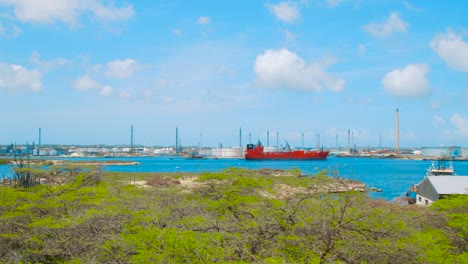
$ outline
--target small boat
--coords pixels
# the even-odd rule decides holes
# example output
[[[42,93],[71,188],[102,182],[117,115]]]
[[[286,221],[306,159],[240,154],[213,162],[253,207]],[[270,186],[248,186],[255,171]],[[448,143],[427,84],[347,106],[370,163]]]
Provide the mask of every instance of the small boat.
[[[189,153],[186,157],[186,159],[194,160],[195,159],[206,159],[206,157],[198,152],[199,151],[193,151]]]
[[[328,157],[329,151],[319,150],[313,150],[309,151],[301,150],[292,150],[287,142],[286,143],[287,146],[285,150],[279,151],[266,152],[260,141],[259,140],[258,144],[247,144],[247,148],[244,153],[245,160],[324,160]]]

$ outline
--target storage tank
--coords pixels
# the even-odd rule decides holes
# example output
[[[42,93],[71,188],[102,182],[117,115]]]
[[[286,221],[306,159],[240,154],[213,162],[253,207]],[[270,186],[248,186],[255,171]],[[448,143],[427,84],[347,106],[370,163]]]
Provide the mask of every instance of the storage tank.
[[[425,157],[461,157],[462,155],[462,151],[461,147],[456,146],[453,146],[449,147],[423,147],[421,148],[422,156]]]

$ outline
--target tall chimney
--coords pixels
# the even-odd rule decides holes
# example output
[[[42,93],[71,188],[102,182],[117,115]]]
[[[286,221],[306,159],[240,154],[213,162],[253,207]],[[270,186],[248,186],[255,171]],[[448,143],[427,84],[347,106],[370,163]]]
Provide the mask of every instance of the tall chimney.
[[[348,129],[348,140],[347,151],[350,152],[350,129]]]
[[[242,150],[243,145],[242,147],[242,128],[240,128],[239,133],[239,146]]]
[[[41,147],[41,128],[39,128],[38,133],[39,134],[38,137],[39,137],[38,142],[38,149],[42,148]]]
[[[320,149],[320,134],[316,134],[316,149]]]
[[[269,147],[269,129],[267,132],[267,147]]]
[[[381,150],[382,146],[382,141],[381,132],[379,132],[379,147]]]
[[[399,111],[397,107],[396,112],[396,151],[398,154],[400,149],[399,144]]]
[[[336,150],[338,150],[338,134],[336,134]]]

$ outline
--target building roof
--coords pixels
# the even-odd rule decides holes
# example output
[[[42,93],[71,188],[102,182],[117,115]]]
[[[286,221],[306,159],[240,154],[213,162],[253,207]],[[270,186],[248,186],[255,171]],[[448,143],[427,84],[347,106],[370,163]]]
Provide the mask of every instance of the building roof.
[[[468,176],[429,176],[427,177],[439,195],[444,194],[468,194]]]

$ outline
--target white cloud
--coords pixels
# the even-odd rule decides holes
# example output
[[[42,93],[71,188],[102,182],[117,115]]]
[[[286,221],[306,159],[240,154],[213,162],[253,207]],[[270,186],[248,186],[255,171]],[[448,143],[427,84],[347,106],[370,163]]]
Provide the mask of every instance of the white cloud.
[[[121,7],[116,7],[111,4],[104,4],[109,1],[97,0],[44,0],[40,1],[34,0],[0,0],[0,5],[9,6],[13,7],[13,13],[16,19],[23,22],[28,22],[49,23],[60,22],[74,26],[78,25],[81,16],[91,13],[94,18],[109,21],[126,20],[132,17],[135,13],[132,6],[126,4]]]
[[[351,104],[369,105],[373,103],[375,101],[372,98],[368,97],[359,98],[355,98],[351,96],[348,97],[344,99],[344,103]]]
[[[433,109],[440,109],[441,105],[442,104],[438,101],[432,101],[430,107]]]
[[[31,22],[50,23],[54,21],[58,21],[70,24],[74,24],[79,13],[80,2],[76,0],[67,1],[55,0],[42,1],[28,0],[16,0],[10,1],[0,1],[1,4],[6,5],[10,5],[14,7],[14,14],[17,19],[23,22]]]
[[[433,123],[432,121],[433,126],[437,128],[441,125],[445,123],[445,120],[441,117],[437,115],[433,115]]]
[[[99,94],[103,96],[108,96],[112,94],[113,93],[113,89],[112,87],[108,85],[105,85],[100,89]]]
[[[175,98],[168,96],[163,96],[160,98],[161,102],[162,102],[166,104],[171,104],[175,102],[176,101]]]
[[[132,97],[132,96],[129,92],[125,91],[121,91],[119,94],[119,98],[120,97],[124,99],[128,99]]]
[[[458,35],[450,31],[446,32],[448,33],[438,35],[431,40],[430,46],[437,54],[440,57],[446,62],[448,66],[454,69],[459,71],[468,72],[468,43],[463,40],[461,35]]]
[[[287,41],[293,41],[297,38],[295,34],[286,29],[284,30],[283,31],[283,32]]]
[[[76,89],[80,91],[85,91],[95,89],[99,89],[101,86],[101,84],[97,81],[93,79],[87,75],[83,75],[85,76],[80,77],[74,81],[73,85],[75,89]]]
[[[106,66],[106,76],[112,78],[122,79],[127,78],[134,74],[140,67],[137,61],[136,60],[127,58],[128,59],[122,60],[116,60],[108,62]]]
[[[152,98],[154,95],[154,91],[150,89],[146,89],[143,91],[143,95],[144,99],[148,100]]]
[[[404,5],[406,9],[413,11],[420,12],[424,11],[424,9],[413,5],[405,1],[403,1],[403,5]]]
[[[292,2],[282,2],[280,3],[275,5],[271,4],[267,5],[268,9],[280,20],[287,23],[291,23],[297,21],[300,17],[300,15],[297,4]]]
[[[100,83],[100,82],[93,79],[88,75],[84,75],[84,76],[77,78],[73,83],[74,88],[79,91],[96,91],[96,94],[101,96],[105,96],[106,97],[111,95],[115,92],[114,91],[113,87],[109,85],[104,85]]]
[[[307,91],[319,91],[327,89],[337,92],[342,90],[345,83],[345,81],[335,77],[324,71],[327,65],[322,65],[318,63],[312,64],[308,64],[296,54],[286,49],[276,50],[271,49],[256,57],[254,69],[260,84],[270,88],[286,88]]]
[[[92,13],[99,19],[112,21],[127,20],[134,16],[135,12],[132,6],[130,5],[126,5],[122,7],[118,8],[113,6],[106,6],[101,3],[98,1],[93,0],[89,2],[89,8]]]
[[[365,54],[366,50],[366,46],[363,44],[359,44],[358,49],[360,55],[361,55]]]
[[[183,34],[183,31],[179,29],[173,29],[172,32],[173,35],[179,36]]]
[[[206,16],[202,16],[198,18],[197,23],[201,25],[206,25],[210,23],[210,17]]]
[[[238,75],[237,74],[236,70],[227,66],[220,66],[217,70],[218,73],[222,75],[230,77],[234,77]]]
[[[456,129],[455,133],[459,135],[468,137],[468,118],[461,115],[462,114],[456,113],[450,119],[451,123],[456,127]]]
[[[52,60],[46,61],[48,60],[42,60],[41,57],[40,53],[36,51],[33,51],[30,58],[30,62],[40,68],[44,73],[44,71],[46,72],[51,70],[55,68],[64,66],[67,62],[67,60],[63,58],[59,58]]]
[[[325,0],[326,5],[331,8],[337,7],[338,6],[342,3],[348,0]]]
[[[155,87],[159,88],[163,88],[167,86],[168,85],[168,81],[166,79],[162,78],[158,78],[155,82]]]
[[[428,94],[429,90],[429,83],[425,75],[429,72],[429,67],[425,64],[408,64],[405,68],[401,69],[396,69],[386,74],[383,79],[382,83],[386,91],[397,97],[417,97],[422,96]]]
[[[398,14],[396,12],[392,12],[386,21],[382,23],[373,22],[364,26],[364,30],[371,34],[371,35],[379,37],[384,37],[389,36],[394,33],[401,32],[406,32],[407,30],[408,24],[400,18]]]
[[[26,92],[37,92],[42,90],[41,74],[39,70],[35,69],[29,70],[19,65],[13,65],[2,63],[0,61],[0,89],[9,93]]]
[[[8,22],[5,24],[3,24],[0,20],[0,37],[10,38],[14,38],[20,35],[21,31],[21,29],[16,25],[10,21],[6,21]],[[1,18],[1,14],[0,16]]]

